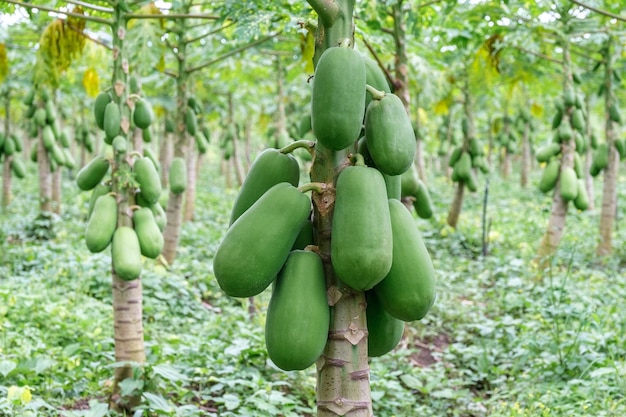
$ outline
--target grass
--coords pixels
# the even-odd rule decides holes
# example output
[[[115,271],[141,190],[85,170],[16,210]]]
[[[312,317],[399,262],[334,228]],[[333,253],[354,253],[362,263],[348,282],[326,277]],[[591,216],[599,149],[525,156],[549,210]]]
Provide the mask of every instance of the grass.
[[[457,231],[444,224],[453,193],[452,186],[440,177],[429,181],[437,214],[430,220],[417,219],[439,277],[438,298],[431,312],[421,321],[410,324],[400,345],[387,356],[371,359],[371,387],[376,417],[427,415],[475,417],[576,416],[626,416],[626,330],[621,307],[626,296],[624,232],[617,221],[612,258],[595,258],[600,210],[582,214],[570,209],[563,241],[548,270],[537,271],[532,262],[548,220],[551,198],[538,193],[533,185],[526,189],[492,174],[487,215],[490,222],[489,256],[481,256],[482,191],[466,196]],[[195,222],[184,224],[177,259],[169,271],[148,260],[144,266],[144,321],[147,362],[123,388],[142,392],[144,400],[137,416],[309,416],[315,413],[315,371],[283,372],[269,362],[262,337],[269,290],[254,299],[257,314],[250,318],[248,300],[230,299],[221,293],[212,274],[211,258],[225,230],[236,191],[225,189],[217,172],[205,172],[199,187]],[[82,241],[88,195],[77,191],[69,179],[65,179],[63,216],[41,220],[52,224],[56,236],[50,240],[34,240],[30,224],[36,216],[36,181],[34,173],[15,189],[15,199],[0,221],[0,416],[113,416],[105,407],[114,365],[109,258],[108,253],[90,255]],[[621,207],[617,218],[625,217]]]

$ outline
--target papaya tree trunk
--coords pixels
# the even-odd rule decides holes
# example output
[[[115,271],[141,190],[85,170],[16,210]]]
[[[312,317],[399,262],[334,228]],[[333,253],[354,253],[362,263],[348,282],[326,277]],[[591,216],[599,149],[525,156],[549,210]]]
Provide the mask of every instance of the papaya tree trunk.
[[[463,182],[458,182],[456,185],[455,193],[453,201],[447,218],[447,224],[452,227],[456,229],[460,215],[463,202],[465,185]]]
[[[593,178],[590,173],[593,159],[593,149],[591,145],[592,137],[591,117],[589,113],[590,105],[590,95],[587,94],[585,100],[585,104],[587,111],[585,112],[586,120],[585,126],[586,132],[586,137],[588,138],[589,144],[585,153],[584,168],[585,177],[584,180],[589,202],[587,210],[593,211],[595,208],[595,198]]]
[[[185,201],[184,214],[183,218],[185,222],[192,221],[194,217],[194,208],[195,206],[197,173],[196,164],[201,153],[195,151],[194,141],[189,141],[187,163],[187,178],[188,176],[187,188],[185,191]]]
[[[330,261],[331,226],[335,199],[334,179],[336,171],[336,161],[342,160],[342,152],[334,152],[321,146],[318,142],[311,172],[312,181],[325,183],[327,188],[321,193],[313,193],[314,225],[319,253],[324,265],[331,316],[329,335],[324,351],[317,363],[317,417],[334,417],[338,416],[365,417],[373,417],[369,379],[369,368],[367,350],[367,329],[364,294],[350,289],[337,280]],[[325,49],[338,44],[339,40],[347,38],[353,39],[353,13],[355,0],[337,0],[333,2],[322,0],[307,0],[319,16],[316,37],[315,64]]]
[[[2,197],[2,211],[5,211],[11,200],[11,161],[13,156],[5,156],[3,168]],[[4,95],[5,105],[4,134],[5,138],[9,138],[10,134],[11,121],[10,116],[10,91],[8,87]]]
[[[55,214],[61,214],[61,198],[62,172],[63,166],[57,166],[55,170],[51,174],[51,187],[52,209]]]
[[[109,405],[112,410],[128,414],[141,402],[141,396],[138,391],[126,396],[122,395],[121,384],[124,380],[133,376],[133,364],[143,364],[145,359],[142,314],[142,293],[141,276],[131,281],[123,281],[116,273],[112,265],[113,326],[114,324],[115,361],[121,365],[115,368],[113,388],[109,401]],[[114,10],[112,30],[113,42],[113,49],[118,52],[113,55],[112,98],[119,106],[122,114],[121,121],[121,132],[128,140],[129,150],[124,154],[116,154],[112,169],[112,189],[116,193],[118,204],[117,227],[133,227],[133,220],[130,213],[130,209],[135,203],[134,193],[127,185],[120,181],[119,170],[129,169],[128,155],[132,149],[133,141],[133,133],[130,129],[130,111],[127,106],[128,64],[128,58],[125,40],[127,21],[122,10],[117,6]]]
[[[168,189],[169,185],[169,177],[168,179],[169,168],[173,155],[173,134],[165,132],[163,137],[159,151],[159,158],[161,166],[161,182],[163,187]]]
[[[526,120],[524,122],[522,135],[521,148],[521,171],[520,184],[522,188],[527,188],[529,181],[529,175],[531,167],[531,160],[530,137],[530,122]]]
[[[50,163],[48,154],[44,148],[41,129],[39,129],[37,155],[39,183],[40,212],[52,212],[52,183],[51,178]]]
[[[612,250],[612,236],[617,204],[617,179],[619,163],[619,155],[615,146],[616,132],[613,121],[610,115],[610,110],[614,103],[615,98],[613,94],[612,80],[613,74],[611,51],[611,43],[610,38],[604,55],[605,77],[605,130],[606,140],[609,150],[608,164],[604,170],[604,178],[602,202],[600,221],[600,238],[596,252],[600,256],[606,256],[611,254]]]

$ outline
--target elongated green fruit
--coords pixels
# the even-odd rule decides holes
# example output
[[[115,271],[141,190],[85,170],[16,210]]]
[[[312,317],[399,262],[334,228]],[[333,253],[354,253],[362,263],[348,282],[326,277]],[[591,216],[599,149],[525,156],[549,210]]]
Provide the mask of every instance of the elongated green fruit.
[[[314,364],[323,352],[328,337],[330,314],[327,298],[323,266],[318,254],[313,252],[297,250],[290,253],[276,280],[268,308],[265,326],[265,341],[270,359],[280,368],[284,370],[300,370],[305,369]]]
[[[24,163],[21,159],[17,158],[13,158],[11,161],[10,166],[11,170],[16,177],[22,180],[25,176],[26,170]]]
[[[99,154],[93,158],[89,163],[79,170],[76,177],[76,182],[79,188],[84,191],[90,190],[100,183],[108,171],[110,164],[109,160]]]
[[[104,119],[103,123],[105,134],[105,142],[110,145],[112,141],[120,132],[121,128],[121,119],[120,108],[116,102],[112,101],[106,105],[104,115]]]
[[[312,129],[318,141],[326,147],[335,150],[341,150],[353,144],[359,137],[361,130],[365,108],[366,84],[366,75],[365,66],[361,54],[351,48],[345,47],[332,47],[325,50],[321,56],[316,67],[312,93]]]
[[[436,278],[431,259],[420,235],[412,216],[400,202],[393,200],[388,200],[393,234],[393,260],[391,268],[386,277],[376,286],[374,290],[385,310],[390,314],[398,319],[405,321],[419,320],[427,314],[434,302],[436,294]]]
[[[461,156],[463,152],[463,150],[462,146],[458,146],[453,149],[448,161],[448,167],[453,168],[458,161]]]
[[[100,92],[96,98],[94,104],[94,115],[96,123],[99,129],[104,129],[105,111],[106,107],[112,100],[110,95],[105,92]]]
[[[187,184],[187,169],[185,160],[181,157],[175,157],[172,161],[170,166],[169,173],[169,183],[171,192],[175,194],[180,194],[184,192],[186,188]]]
[[[147,100],[143,99],[138,99],[135,103],[135,107],[133,113],[133,119],[135,126],[141,129],[147,129],[151,124],[154,118],[152,109],[150,104]]]
[[[401,196],[403,197],[414,196],[417,191],[419,187],[418,176],[417,170],[413,164],[411,168],[401,175]]]
[[[159,199],[161,195],[162,189],[160,178],[157,169],[151,160],[146,157],[137,159],[134,163],[133,170],[136,179],[139,184],[141,196],[150,204],[156,203]]]
[[[284,263],[298,235],[308,218],[311,208],[310,199],[291,184],[283,182],[271,187],[244,213],[231,225],[216,252],[213,264],[214,273],[219,285],[227,295],[235,297],[247,297],[254,296],[265,290],[276,277]]]
[[[539,185],[539,190],[544,193],[551,191],[555,186],[558,179],[559,174],[560,162],[558,159],[551,159],[545,167],[540,180]]]
[[[537,150],[536,155],[536,160],[540,163],[547,162],[554,156],[561,152],[561,144],[552,142],[541,147]]]
[[[399,97],[392,94],[387,94],[380,100],[372,100],[367,109],[365,116],[365,135],[367,139],[368,150],[378,169],[382,172],[389,175],[400,175],[410,168],[415,156],[416,148],[416,138],[410,120]]]
[[[414,195],[415,199],[413,205],[415,209],[417,214],[420,218],[427,219],[431,218],[434,210],[432,200],[428,189],[426,185],[422,181],[418,179],[418,186],[417,190]]]
[[[582,211],[587,210],[589,204],[589,200],[585,184],[583,179],[578,179],[577,184],[577,188],[578,188],[576,197],[573,201],[575,207]]]
[[[453,170],[456,171],[456,176],[460,182],[461,181],[467,182],[471,180],[470,178],[472,174],[471,167],[471,155],[467,152],[463,151],[460,156],[458,160],[455,164]]]
[[[291,154],[283,154],[278,149],[268,148],[261,152],[254,160],[244,181],[231,211],[230,223],[231,225],[270,188],[275,185],[282,182],[287,182],[294,186],[298,186],[300,172],[297,160]]]
[[[85,232],[85,242],[90,252],[97,253],[102,251],[107,248],[111,241],[116,228],[117,220],[117,203],[115,199],[112,195],[106,194],[98,197],[95,202],[92,213],[87,224]]]
[[[578,183],[576,173],[574,169],[570,167],[567,167],[562,170],[560,174],[560,193],[562,198],[567,201],[572,201],[576,198],[578,190]]]
[[[398,319],[390,315],[384,308],[373,290],[364,292],[367,304],[366,311],[366,316],[368,332],[368,357],[380,357],[394,349],[401,339],[405,325],[404,321]]]
[[[609,152],[609,148],[607,143],[603,142],[598,144],[593,156],[592,162],[600,171],[604,169],[608,166]]]
[[[155,259],[162,252],[164,245],[164,239],[151,209],[147,207],[143,207],[133,212],[133,224],[140,246],[141,254],[149,258]]]
[[[337,181],[335,207],[332,225],[331,254],[332,264],[338,278],[346,284],[357,290],[366,290],[371,288],[383,279],[391,267],[393,244],[385,184],[382,174],[375,169],[362,166],[349,166],[340,172]]]
[[[133,228],[127,226],[123,226],[116,229],[111,243],[113,269],[119,278],[126,281],[132,281],[140,276],[142,268],[141,251],[137,235]]]
[[[87,218],[90,219],[95,203],[99,197],[107,194],[112,191],[110,185],[106,185],[99,182],[93,189],[91,193],[88,208],[88,214]]]

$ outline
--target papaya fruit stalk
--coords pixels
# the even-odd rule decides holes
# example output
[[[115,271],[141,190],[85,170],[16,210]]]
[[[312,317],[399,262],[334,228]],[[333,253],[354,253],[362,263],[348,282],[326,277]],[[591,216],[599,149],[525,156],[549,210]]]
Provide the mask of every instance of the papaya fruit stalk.
[[[365,309],[366,303],[363,291],[355,291],[340,282],[336,277],[330,261],[332,220],[334,210],[335,194],[334,182],[336,175],[346,164],[347,150],[333,151],[318,142],[315,149],[315,155],[311,173],[311,181],[327,184],[322,191],[312,194],[314,216],[315,243],[319,249],[319,254],[323,262],[330,312],[330,327],[328,340],[323,353],[317,362],[317,417],[332,417],[346,415],[353,417],[373,417],[369,379],[369,371],[367,347],[367,329]],[[354,0],[307,0],[318,15],[318,22],[314,60],[316,64],[325,49],[339,45],[341,39],[353,38],[353,20]]]

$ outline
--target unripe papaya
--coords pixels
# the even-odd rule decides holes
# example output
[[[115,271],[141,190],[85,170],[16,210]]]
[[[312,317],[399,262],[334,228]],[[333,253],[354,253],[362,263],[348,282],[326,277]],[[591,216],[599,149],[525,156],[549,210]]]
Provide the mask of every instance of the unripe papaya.
[[[557,107],[554,114],[551,125],[553,130],[558,128],[561,124],[563,117],[563,111],[561,107]]]
[[[284,263],[301,229],[309,217],[311,206],[309,197],[290,184],[283,182],[271,187],[247,210],[231,225],[215,253],[213,267],[215,276],[219,285],[226,294],[233,297],[247,297],[254,296],[265,290],[276,277]]]
[[[117,103],[112,101],[106,105],[104,115],[104,119],[103,123],[105,134],[105,142],[110,145],[112,141],[116,136],[120,134],[121,126],[121,118],[120,109]]]
[[[21,159],[17,158],[13,158],[10,163],[10,168],[13,173],[17,178],[21,179],[25,177],[26,169],[24,163]]]
[[[90,219],[95,203],[99,197],[107,194],[112,191],[110,185],[98,184],[93,189],[91,193],[88,208],[88,214],[87,218]]]
[[[366,290],[371,288],[383,279],[391,267],[393,244],[385,184],[382,174],[375,169],[362,166],[349,166],[340,172],[337,181],[334,215],[332,224],[331,257],[332,264],[338,278],[351,287],[357,290]]]
[[[539,183],[539,190],[544,193],[551,191],[555,187],[559,174],[560,163],[559,159],[553,159],[548,162],[543,171],[542,176]]]
[[[186,188],[187,184],[187,168],[186,163],[184,158],[180,157],[176,157],[172,159],[172,161],[169,170],[169,181],[170,191],[175,194],[180,194],[184,192]]]
[[[121,226],[115,230],[111,244],[112,250],[112,263],[115,274],[121,279],[125,281],[131,281],[140,277],[142,266],[141,251],[137,235],[133,228],[126,226]]]
[[[47,124],[46,121],[46,111],[44,108],[40,107],[38,108],[37,108],[33,116],[33,120],[34,120],[36,125],[41,128],[45,126]]]
[[[473,171],[470,171],[470,173],[468,177],[464,180],[463,181],[467,187],[470,192],[476,192],[478,188],[478,186],[476,176]]]
[[[129,78],[129,90],[131,94],[139,94],[141,87],[139,81],[135,75],[131,75]]]
[[[617,102],[613,101],[609,107],[609,116],[610,120],[618,124],[621,124],[622,122],[620,109],[619,108]]]
[[[558,141],[561,142],[566,142],[570,140],[574,137],[574,132],[571,127],[569,123],[564,123],[559,127],[558,134]]]
[[[547,162],[554,156],[555,156],[561,152],[561,144],[552,142],[545,145],[539,148],[536,153],[536,158],[537,162],[542,163]]]
[[[149,206],[148,207],[152,210],[155,220],[160,231],[163,232],[167,224],[167,216],[165,211],[163,207],[160,203],[156,203]]]
[[[196,146],[200,154],[204,154],[207,152],[208,148],[208,140],[205,135],[201,132],[196,132],[196,135],[194,135]]]
[[[614,143],[617,151],[619,155],[620,159],[622,159],[626,158],[626,140],[624,139],[616,138]]]
[[[94,104],[94,115],[96,124],[99,128],[104,130],[105,110],[107,106],[112,100],[110,94],[105,92],[100,92],[96,98]]]
[[[4,145],[2,150],[5,155],[8,156],[15,154],[16,150],[15,142],[12,140],[10,136],[4,140]]]
[[[401,197],[415,196],[419,187],[419,182],[417,171],[414,164],[413,166],[401,175]]]
[[[415,200],[413,201],[413,205],[415,209],[417,214],[420,218],[427,219],[431,218],[433,214],[433,206],[431,198],[427,187],[422,181],[418,179],[418,187],[416,193],[414,194]]]
[[[300,137],[301,138],[302,138],[308,133],[312,131],[311,119],[311,115],[310,113],[306,113],[301,117],[300,122],[298,128],[298,133]]]
[[[51,126],[47,125],[43,127],[42,132],[42,139],[43,145],[46,150],[46,151],[50,152],[55,143],[55,137],[52,129]]]
[[[292,247],[292,250],[304,250],[308,245],[312,245],[314,242],[313,224],[311,220],[307,220],[300,231]]]
[[[414,160],[416,149],[416,138],[409,117],[399,97],[393,94],[386,94],[381,100],[371,100],[365,115],[365,135],[367,139],[368,150],[378,169],[382,172],[389,175],[400,175],[410,167]]]
[[[386,277],[373,289],[387,312],[398,319],[405,321],[410,321],[422,319],[430,309],[434,302],[436,294],[436,280],[435,271],[429,254],[414,221],[411,215],[401,203],[390,199],[388,203],[390,212],[393,235],[393,262],[390,270]]]
[[[357,145],[357,152],[363,156],[364,161],[365,165],[369,167],[376,168],[376,165],[371,156],[367,145],[367,141],[365,137],[365,135],[358,140]]]
[[[120,154],[118,155],[125,154],[127,151],[127,140],[124,136],[120,135],[117,135],[112,141],[112,147],[115,154]]]
[[[66,162],[65,160],[65,156],[63,152],[61,147],[54,143],[50,153],[51,158],[59,165],[63,165],[64,166]]]
[[[448,161],[448,167],[453,168],[455,164],[456,164],[463,152],[463,150],[462,146],[458,146],[453,149]]]
[[[262,151],[254,160],[242,185],[232,209],[229,224],[231,225],[268,190],[273,186],[282,182],[286,182],[294,186],[298,185],[300,174],[299,166],[296,159],[292,155],[281,153],[278,149],[269,148]]]
[[[133,212],[133,224],[140,246],[141,254],[152,259],[156,259],[163,249],[164,245],[164,239],[151,209],[147,207],[143,207]]]
[[[577,209],[582,211],[587,210],[589,204],[589,200],[584,180],[579,178],[577,181],[577,188],[578,188],[576,197],[573,201],[574,205]]]
[[[576,173],[574,169],[570,167],[565,167],[567,168],[563,168],[560,174],[560,193],[562,198],[567,201],[571,201],[575,199],[577,195],[578,187],[578,183]]]
[[[142,130],[142,140],[146,143],[151,143],[152,141],[152,131],[150,127],[143,129]]]
[[[77,185],[81,190],[86,191],[93,189],[96,185],[100,183],[108,171],[110,164],[109,160],[99,155],[95,157],[77,173],[76,180]]]
[[[61,130],[58,140],[60,144],[63,148],[69,148],[70,144],[69,136],[68,135],[66,130]]]
[[[85,236],[86,245],[90,252],[94,253],[98,253],[106,249],[111,241],[117,225],[117,213],[118,209],[115,197],[109,194],[105,194],[98,197],[95,202],[93,209],[86,227]]]
[[[311,106],[312,110],[312,128],[316,138],[323,146],[335,150],[340,150],[348,147],[358,139],[361,131],[365,109],[366,83],[366,70],[361,54],[349,47],[330,47],[323,52],[317,64],[313,85]]]
[[[316,362],[324,350],[328,336],[330,317],[330,312],[326,294],[324,271],[320,256],[313,252],[297,250],[290,253],[276,280],[268,307],[265,328],[265,341],[270,359],[280,368],[284,370],[301,370],[307,368]]]
[[[136,127],[142,129],[146,129],[150,126],[152,122],[154,117],[152,108],[150,104],[147,100],[139,98],[135,103],[135,107],[133,113],[133,121]]]
[[[583,178],[584,174],[584,169],[582,160],[579,153],[575,151],[574,156],[574,170],[576,173],[577,178]]]
[[[197,128],[197,121],[195,112],[191,108],[187,108],[187,110],[185,113],[185,121],[186,129],[189,134],[193,136],[196,134]]]
[[[472,157],[476,157],[477,156],[482,155],[482,149],[478,140],[478,139],[474,138],[474,137],[469,139],[469,142],[468,151]]]
[[[162,191],[161,181],[157,170],[153,162],[147,157],[136,159],[133,166],[133,170],[136,179],[139,184],[140,192],[141,196],[150,204],[156,203],[160,198]]]
[[[463,151],[460,156],[458,160],[455,164],[453,170],[456,171],[456,176],[459,180],[464,182],[469,180],[472,173],[471,166],[471,155],[467,152]]]
[[[565,89],[564,94],[563,100],[564,100],[565,107],[570,107],[575,106],[576,102],[576,95],[574,89],[570,87],[570,88]]]
[[[571,118],[572,127],[576,130],[580,132],[584,132],[585,130],[585,122],[583,112],[582,110],[577,108],[572,113],[572,120]]]
[[[608,144],[605,142],[598,144],[598,145],[593,155],[593,163],[600,171],[606,168],[608,164],[609,156],[609,151]]]
[[[368,332],[368,357],[379,357],[384,355],[394,349],[400,341],[404,331],[405,323],[389,314],[384,308],[373,290],[365,291],[366,303],[366,317]]]

